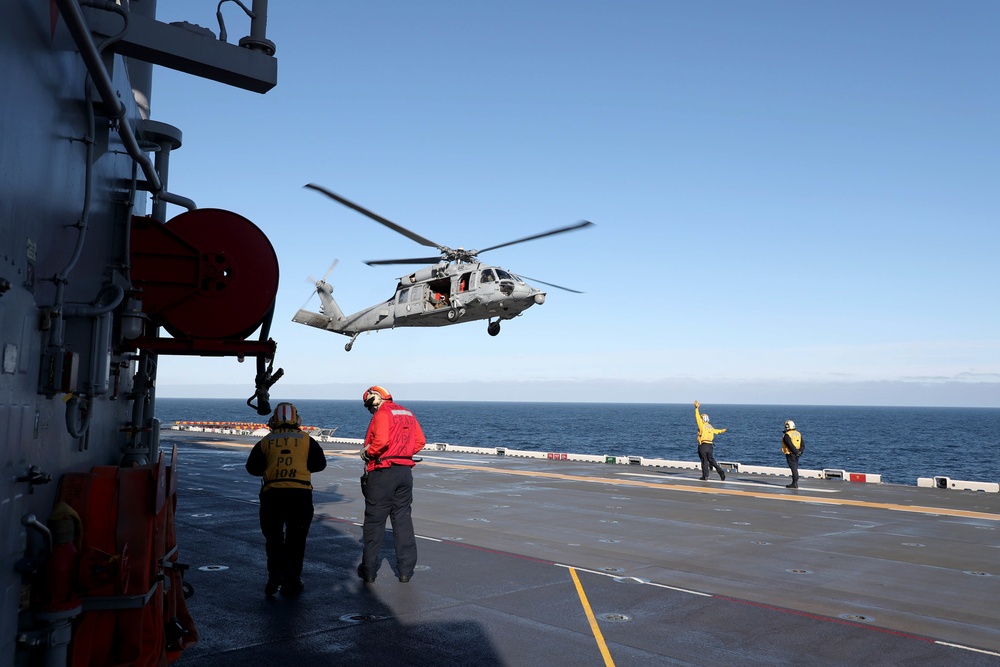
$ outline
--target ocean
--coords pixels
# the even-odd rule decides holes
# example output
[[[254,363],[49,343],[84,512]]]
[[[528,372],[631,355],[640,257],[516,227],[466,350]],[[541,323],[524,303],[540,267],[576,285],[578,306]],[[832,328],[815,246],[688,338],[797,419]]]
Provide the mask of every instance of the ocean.
[[[1000,482],[1000,408],[965,408],[728,405],[702,404],[701,411],[710,415],[713,426],[729,430],[716,437],[716,460],[753,465],[785,467],[780,443],[784,421],[792,418],[803,435],[807,446],[799,466],[806,469],[842,469],[848,472],[880,474],[884,483],[916,485],[918,477],[942,476],[965,481]],[[403,401],[419,418],[428,441],[478,447],[503,447],[533,451],[645,457],[697,461],[693,404],[554,403]],[[266,422],[241,399],[197,399],[161,398],[156,400],[156,415],[164,426],[174,421],[211,421]],[[339,437],[363,438],[370,416],[359,400],[295,400],[305,425],[337,429]]]

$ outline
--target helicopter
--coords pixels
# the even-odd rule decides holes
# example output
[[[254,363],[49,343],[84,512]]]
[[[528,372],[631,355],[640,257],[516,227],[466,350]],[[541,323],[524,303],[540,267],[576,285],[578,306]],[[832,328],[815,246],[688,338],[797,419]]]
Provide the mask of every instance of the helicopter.
[[[303,187],[315,190],[422,245],[438,249],[440,256],[434,257],[366,261],[369,266],[400,264],[432,264],[400,278],[393,294],[389,299],[346,317],[332,295],[333,288],[326,280],[333,266],[322,279],[312,281],[321,303],[321,313],[300,308],[291,321],[351,337],[344,349],[349,352],[358,336],[363,332],[402,327],[436,327],[486,319],[488,335],[495,336],[500,333],[500,322],[518,316],[531,306],[545,303],[546,292],[527,283],[523,277],[494,265],[482,264],[478,258],[479,254],[511,245],[593,226],[592,222],[584,220],[574,224],[479,250],[453,249],[429,240],[319,185],[310,183]],[[583,293],[576,290],[531,278],[535,282],[574,293]]]

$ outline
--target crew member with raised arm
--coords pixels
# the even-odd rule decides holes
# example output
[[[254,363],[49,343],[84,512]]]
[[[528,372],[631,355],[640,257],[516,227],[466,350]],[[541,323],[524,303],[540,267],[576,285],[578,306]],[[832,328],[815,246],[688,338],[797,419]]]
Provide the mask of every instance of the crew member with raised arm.
[[[714,456],[714,437],[718,434],[725,433],[728,429],[717,429],[712,426],[708,414],[700,414],[700,402],[694,400],[696,422],[698,429],[698,453],[702,469],[700,480],[706,481],[713,467],[719,473],[721,480],[725,480],[726,476],[724,472],[717,463]]]

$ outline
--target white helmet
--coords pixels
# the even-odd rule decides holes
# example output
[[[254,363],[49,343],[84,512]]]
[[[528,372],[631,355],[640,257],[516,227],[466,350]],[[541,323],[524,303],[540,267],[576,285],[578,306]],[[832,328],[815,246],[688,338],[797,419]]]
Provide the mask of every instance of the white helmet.
[[[784,429],[787,431],[790,430],[794,430],[796,427],[794,421],[790,420],[787,420],[784,425]]]
[[[269,428],[289,427],[298,428],[301,424],[301,418],[297,410],[293,404],[288,402],[281,402],[276,407],[268,423]]]
[[[709,415],[707,414],[702,414],[702,420],[707,423],[708,422],[710,421]]]

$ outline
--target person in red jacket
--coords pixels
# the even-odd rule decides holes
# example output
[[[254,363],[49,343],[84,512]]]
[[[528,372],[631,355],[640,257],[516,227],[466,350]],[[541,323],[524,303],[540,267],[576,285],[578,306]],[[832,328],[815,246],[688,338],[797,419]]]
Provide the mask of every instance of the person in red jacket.
[[[392,523],[398,579],[405,583],[411,579],[417,560],[417,547],[411,515],[412,492],[413,488],[412,469],[415,464],[413,456],[425,446],[426,439],[419,423],[412,412],[393,401],[390,393],[381,386],[372,386],[363,393],[364,405],[373,415],[368,427],[361,455],[366,463],[365,474],[362,478],[362,491],[365,498],[365,514],[363,526],[363,559],[358,568],[358,576],[368,584],[375,581],[380,563],[379,553],[383,542],[387,517]]]

